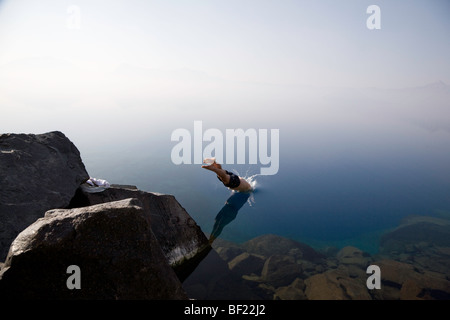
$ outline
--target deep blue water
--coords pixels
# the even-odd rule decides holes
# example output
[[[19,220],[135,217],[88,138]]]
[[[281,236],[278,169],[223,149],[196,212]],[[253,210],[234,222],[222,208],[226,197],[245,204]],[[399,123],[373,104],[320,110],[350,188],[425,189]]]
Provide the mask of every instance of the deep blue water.
[[[292,124],[280,127],[280,168],[275,176],[256,176],[256,189],[221,230],[220,237],[227,240],[242,242],[262,234],[270,233],[284,236],[307,243],[315,247],[354,245],[371,253],[377,252],[380,234],[397,226],[403,217],[411,214],[435,215],[438,210],[450,211],[450,135],[446,132],[431,132],[415,126],[387,127],[341,126],[328,131],[312,127],[302,128]],[[170,159],[170,152],[175,143],[170,141],[170,133],[174,129],[170,126],[156,134],[115,149],[105,148],[103,152],[80,148],[86,167],[92,176],[106,179],[112,183],[136,184],[142,190],[173,194],[207,234],[212,233],[216,217],[232,194],[211,172],[203,169],[197,164],[175,166]],[[234,170],[243,176],[250,176],[259,172],[260,165],[223,165],[228,170]],[[186,128],[193,123],[186,121]]]

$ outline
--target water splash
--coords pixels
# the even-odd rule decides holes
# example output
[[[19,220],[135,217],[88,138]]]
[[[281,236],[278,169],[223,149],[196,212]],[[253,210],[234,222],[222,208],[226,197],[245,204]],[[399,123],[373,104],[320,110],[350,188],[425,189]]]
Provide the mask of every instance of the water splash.
[[[255,192],[256,190],[257,182],[256,177],[260,175],[261,174],[255,174],[251,175],[249,174],[249,170],[246,171],[245,175],[240,175],[240,174],[237,170],[233,169],[234,173],[246,180],[251,186],[252,187],[252,191],[249,192]]]
[[[256,203],[255,200],[254,195],[257,190],[257,187],[258,183],[256,179],[257,176],[259,176],[259,174],[255,174],[250,176],[248,176],[248,171],[245,176],[243,178],[249,183],[253,190],[249,191],[250,195],[247,201],[250,207],[251,206]]]
[[[245,176],[244,179],[250,184],[252,188],[252,192],[256,191],[257,183],[258,185],[256,178],[259,174],[255,174],[251,176]]]
[[[240,173],[235,169],[233,169],[234,173],[239,176],[246,180],[250,185],[252,189],[253,190],[247,192],[251,194],[250,195],[247,201],[249,205],[250,206],[251,206],[256,203],[254,198],[254,194],[256,193],[258,189],[257,186],[259,185],[256,179],[256,177],[260,175],[261,174],[257,174],[249,175],[249,170],[246,171],[245,175],[240,175]],[[236,191],[231,191],[234,192],[238,192]]]

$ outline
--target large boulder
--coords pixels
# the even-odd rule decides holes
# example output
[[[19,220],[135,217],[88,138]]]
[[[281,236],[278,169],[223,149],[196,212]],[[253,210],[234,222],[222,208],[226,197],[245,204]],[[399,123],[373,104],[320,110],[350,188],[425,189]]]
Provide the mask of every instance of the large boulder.
[[[140,200],[145,210],[144,215],[161,247],[170,265],[176,269],[181,278],[185,277],[183,269],[183,264],[188,260],[193,258],[204,250],[210,248],[208,240],[201,229],[187,212],[172,195],[161,194],[143,191],[131,188],[113,187],[99,193],[84,193],[81,189],[77,191],[77,195],[71,203],[75,206],[81,206],[98,204],[130,198],[136,198]]]
[[[52,132],[43,134],[0,134],[0,179],[1,183],[0,192],[0,261],[4,260],[12,241],[23,230],[37,219],[43,216],[46,211],[55,208],[65,208],[70,202],[80,184],[89,178],[78,151],[74,144],[61,132]]]
[[[185,299],[186,295],[179,280],[167,261],[157,239],[152,231],[141,202],[136,199],[126,199],[124,200],[80,208],[51,210],[19,234],[12,244],[4,266],[0,273],[0,298],[51,299]],[[80,289],[69,289],[67,283],[71,274],[68,274],[68,267],[73,265],[78,266],[80,271]]]

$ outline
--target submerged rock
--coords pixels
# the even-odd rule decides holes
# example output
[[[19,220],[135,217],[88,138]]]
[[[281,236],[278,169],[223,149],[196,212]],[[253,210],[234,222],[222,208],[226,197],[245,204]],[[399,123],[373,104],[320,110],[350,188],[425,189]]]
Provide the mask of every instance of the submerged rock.
[[[302,277],[302,270],[301,265],[297,263],[293,257],[285,255],[274,255],[267,259],[262,270],[261,275],[261,281],[275,287],[284,286],[288,285],[298,277]]]
[[[256,274],[260,274],[263,268],[265,261],[264,257],[259,256],[254,254],[250,254],[245,252],[236,257],[228,263],[229,269],[241,275]]]
[[[220,247],[215,246],[216,250],[219,255],[224,261],[229,262],[241,254],[246,252],[245,250],[235,245],[230,245],[232,246],[218,246]]]
[[[308,245],[300,242],[276,235],[271,234],[267,234],[252,239],[242,244],[242,246],[246,251],[268,257],[275,255],[290,255],[295,257],[295,259],[299,259],[311,261],[317,261],[325,257]]]
[[[341,264],[352,265],[356,265],[362,268],[367,268],[367,267],[370,263],[371,259],[370,255],[355,247],[351,246],[347,246],[343,248],[336,254],[336,256],[338,260]]]
[[[430,271],[419,270],[414,265],[388,259],[373,262],[381,268],[381,278],[382,284],[381,289],[374,292],[376,298],[392,300],[396,299],[407,300],[426,300],[430,299],[445,300],[450,300],[450,282],[446,276],[442,274]]]
[[[52,132],[43,134],[0,134],[0,179],[1,183],[0,194],[0,261],[3,261],[14,238],[23,230],[37,219],[43,216],[46,211],[55,208],[65,208],[70,202],[80,184],[89,178],[88,174],[80,157],[80,153],[73,143],[61,132]]]
[[[183,286],[190,298],[204,300],[247,300],[262,299],[261,295],[245,282],[237,273],[230,270],[228,265],[218,254],[215,250],[211,250],[208,254],[191,275],[183,282]]]
[[[291,284],[287,286],[283,286],[276,289],[273,298],[275,300],[306,300],[306,296],[304,292],[305,288],[305,285],[303,280],[299,278],[296,278]]]
[[[0,298],[41,299],[183,299],[187,297],[173,269],[168,265],[163,252],[149,224],[141,202],[135,198],[80,208],[51,210],[19,234],[12,244],[4,266],[0,274]],[[80,267],[80,289],[68,289],[67,282],[69,275],[67,270],[72,264]]]
[[[450,247],[443,245],[446,241],[441,238],[447,225],[447,221],[419,218],[414,218],[414,225],[426,221],[434,221],[435,227],[442,228],[440,234],[435,236],[439,238],[438,245],[432,242],[427,242],[418,232],[418,237],[408,236],[408,245],[402,244],[403,251],[396,251],[388,255],[384,252],[373,256],[353,246],[347,246],[341,249],[328,250],[326,256],[319,255],[309,246],[280,236],[272,235],[259,236],[241,244],[221,242],[214,246],[221,258],[227,262],[229,269],[238,270],[239,265],[249,259],[249,267],[254,256],[265,258],[264,266],[259,275],[257,268],[239,273],[249,287],[263,299],[298,300],[402,300],[423,299],[446,300],[450,299]],[[381,282],[381,289],[368,289],[367,282],[369,275],[366,268],[370,265],[380,266]],[[388,233],[385,239],[393,240]],[[394,237],[400,233],[394,233]]]
[[[380,253],[384,256],[391,259],[414,265],[416,268],[441,273],[450,278],[450,220],[441,218],[426,216],[411,216],[404,219],[399,227],[383,235],[380,242]]]
[[[312,300],[372,300],[366,285],[366,276],[364,271],[355,269],[351,270],[344,266],[336,269],[328,270],[326,272],[314,275],[306,279],[305,282],[306,287],[305,292],[307,299]]]
[[[403,220],[399,227],[383,235],[380,241],[380,249],[382,253],[395,253],[406,252],[411,253],[420,252],[422,248],[431,245],[445,247],[450,247],[450,220],[428,216],[410,216]]]

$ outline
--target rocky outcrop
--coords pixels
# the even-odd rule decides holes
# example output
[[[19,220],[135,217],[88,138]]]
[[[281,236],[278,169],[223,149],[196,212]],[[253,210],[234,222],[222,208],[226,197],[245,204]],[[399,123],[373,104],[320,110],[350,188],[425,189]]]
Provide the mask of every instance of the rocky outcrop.
[[[51,210],[19,234],[12,244],[5,264],[0,274],[0,298],[40,299],[184,299],[186,296],[180,282],[172,269],[167,263],[158,241],[152,231],[141,202],[135,198],[81,208]],[[66,269],[72,265],[78,266],[80,270],[80,289],[69,289],[67,283],[69,276]]]
[[[144,214],[164,253],[170,265],[174,267],[181,265],[184,261],[193,257],[208,244],[207,238],[193,219],[172,195],[161,194],[142,191],[137,189],[118,187],[112,187],[100,193],[85,193],[79,189],[76,197],[71,204],[78,203],[78,206],[83,205],[91,205],[105,203],[130,198],[136,198],[140,200],[145,210]]]
[[[0,263],[0,295],[7,298],[108,299],[182,299],[187,297],[179,281],[184,279],[207,253],[210,248],[208,241],[200,228],[173,196],[141,191],[132,186],[116,186],[99,193],[85,193],[80,185],[89,178],[77,148],[59,131],[39,135],[29,134],[4,134],[0,136],[0,252],[5,263]],[[68,290],[66,268],[71,265],[78,265],[82,272],[82,290]]]
[[[4,260],[13,239],[23,230],[37,219],[43,216],[47,210],[55,208],[65,208],[70,202],[80,184],[89,178],[78,151],[74,144],[61,132],[52,132],[44,134],[0,134],[0,180],[1,184],[0,193],[0,261]]]

